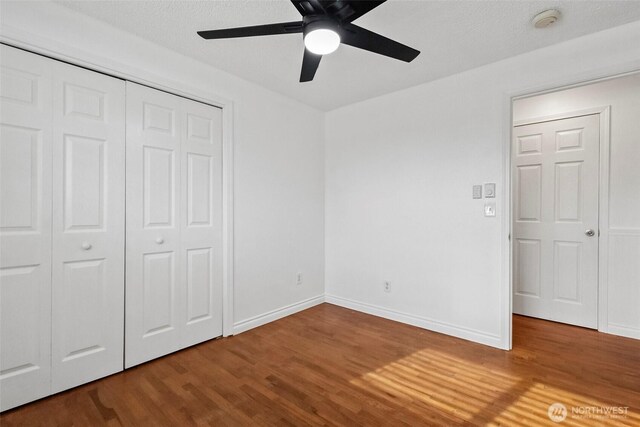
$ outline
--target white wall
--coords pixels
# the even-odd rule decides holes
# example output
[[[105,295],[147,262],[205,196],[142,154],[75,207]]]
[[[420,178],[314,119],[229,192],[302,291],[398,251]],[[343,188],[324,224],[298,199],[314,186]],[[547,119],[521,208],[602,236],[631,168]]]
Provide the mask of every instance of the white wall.
[[[313,298],[323,294],[324,274],[329,301],[503,348],[509,347],[508,226],[505,216],[507,173],[503,149],[509,136],[509,96],[550,88],[640,67],[640,22],[626,25],[334,111],[325,114],[206,65],[51,3],[1,2],[1,40],[58,57],[80,60],[90,67],[143,82],[207,98],[225,98],[233,101],[235,156],[235,331],[255,326],[278,315],[321,300]],[[471,184],[495,181],[498,185],[498,217],[484,218],[481,201],[470,199]],[[618,259],[635,259],[635,243],[621,239],[620,248],[629,248]],[[304,285],[296,287],[294,277],[299,270],[304,276]],[[383,293],[383,280],[392,281],[391,293]],[[610,320],[633,325],[635,317]]]
[[[272,311],[308,300],[324,294],[324,247],[323,202],[324,195],[323,138],[323,113],[209,66],[48,2],[3,2],[1,6],[1,37],[5,42],[76,62],[80,61],[90,67],[159,87],[170,88],[205,98],[224,98],[233,102],[233,130],[235,149],[235,217],[235,273],[234,318],[236,332],[258,324],[273,317],[254,319]],[[296,272],[303,272],[304,284],[296,287]]]
[[[601,330],[640,339],[640,166],[640,73],[574,88],[514,101],[513,116],[515,121],[589,109],[595,107],[611,106],[609,181],[609,223],[602,232],[608,235],[607,253],[608,263],[601,288],[607,289],[607,307],[600,307],[607,312],[606,325],[600,325]]]
[[[507,196],[508,177],[506,155],[510,126],[510,97],[634,69],[640,69],[640,21],[553,46],[419,86],[335,110],[327,114],[325,127],[326,153],[325,167],[326,289],[328,301],[502,348],[510,347],[510,295],[509,282]],[[483,201],[471,199],[472,184],[497,182],[497,218],[483,217]],[[620,215],[613,224],[638,225]],[[383,292],[384,280],[392,281],[391,293]],[[634,324],[635,316],[612,320]],[[637,251],[631,242],[626,241],[619,247]],[[619,257],[631,261],[634,257],[628,253]]]

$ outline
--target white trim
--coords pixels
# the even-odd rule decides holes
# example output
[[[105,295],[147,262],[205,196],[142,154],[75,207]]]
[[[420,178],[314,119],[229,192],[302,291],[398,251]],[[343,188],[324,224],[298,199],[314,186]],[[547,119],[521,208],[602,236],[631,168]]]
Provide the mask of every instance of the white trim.
[[[52,40],[42,38],[32,33],[3,22],[2,32],[0,36],[0,42],[12,46],[88,69],[147,86],[218,107],[223,109],[231,104],[231,100],[219,96],[211,92],[192,87],[180,81],[165,78],[146,69],[132,66],[97,54],[92,52]]]
[[[605,323],[603,325],[599,325],[599,331],[614,335],[617,335],[630,338],[640,339],[640,328],[634,327],[632,326],[609,322],[608,318],[606,315],[602,318]],[[640,228],[608,228],[607,239],[607,254],[608,250],[609,237],[614,236],[623,236],[640,237]],[[608,270],[609,262],[601,265],[601,276],[606,284],[608,282]],[[608,294],[603,296],[605,304],[607,303],[607,299]]]
[[[223,109],[223,156],[222,160],[223,166],[222,216],[223,250],[223,291],[222,295],[223,299],[223,336],[228,336],[233,334],[234,283],[234,267],[235,263],[234,240],[234,158],[233,111],[234,107],[232,102],[228,102]]]
[[[610,228],[609,231],[609,235],[633,236],[640,236],[640,228],[621,228],[618,227],[614,228]]]
[[[500,321],[501,339],[502,343],[501,348],[508,350],[512,350],[512,315],[513,311],[512,294],[512,266],[513,262],[511,237],[512,233],[511,198],[511,145],[513,126],[512,127],[513,117],[513,98],[509,96],[503,100],[503,108],[508,119],[506,129],[503,128],[503,136],[508,143],[503,145],[502,153],[503,159],[503,180],[504,184],[502,189],[501,224],[502,233],[500,250],[501,248],[501,273],[502,283],[500,295]]]
[[[605,68],[594,72],[582,73],[574,79],[572,83],[565,82],[554,85],[549,83],[527,91],[521,91],[517,94],[513,95],[514,99],[523,99],[570,89],[607,81],[635,74],[640,72],[640,60],[634,60],[626,64],[619,66]]]
[[[608,329],[607,333],[619,336],[636,339],[640,339],[640,329],[617,324],[613,323],[608,323]]]
[[[223,115],[223,261],[223,337],[233,334],[234,254],[234,215],[233,206],[234,184],[234,144],[233,123],[234,105],[232,101],[207,91],[192,87],[180,81],[169,79],[159,76],[148,70],[119,62],[76,47],[37,36],[20,28],[8,24],[3,26],[0,38],[1,43],[68,63],[146,86],[217,107],[222,109]]]
[[[320,304],[325,302],[325,295],[319,295],[314,297],[276,309],[263,314],[240,321],[234,324],[233,329],[233,334],[238,334],[280,319]]]
[[[600,114],[605,111],[610,109],[610,106],[604,106],[600,107],[595,107],[573,111],[566,112],[538,117],[523,119],[514,122],[513,126],[516,127],[552,121],[560,120],[564,119],[581,117],[591,115]],[[558,91],[563,91],[567,89],[561,89]]]
[[[388,309],[382,307],[353,300],[346,298],[325,294],[325,301],[328,303],[360,312],[403,323],[440,333],[501,349],[505,349],[504,348],[500,335],[489,334],[485,332],[470,328],[462,327],[420,316]]]
[[[608,316],[608,296],[609,292],[608,277],[609,253],[609,204],[610,154],[610,145],[611,141],[610,128],[611,107],[609,106],[602,108],[599,114],[600,120],[600,143],[599,188],[598,251],[598,331],[609,333]]]

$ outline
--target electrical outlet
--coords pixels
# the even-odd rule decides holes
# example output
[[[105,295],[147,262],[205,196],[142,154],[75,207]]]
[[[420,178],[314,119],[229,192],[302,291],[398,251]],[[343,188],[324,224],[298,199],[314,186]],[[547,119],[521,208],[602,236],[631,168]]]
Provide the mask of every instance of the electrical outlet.
[[[298,272],[296,276],[296,285],[302,285],[303,281],[303,277],[302,273]]]
[[[384,291],[388,293],[391,292],[391,283],[389,281],[385,281],[384,284]]]

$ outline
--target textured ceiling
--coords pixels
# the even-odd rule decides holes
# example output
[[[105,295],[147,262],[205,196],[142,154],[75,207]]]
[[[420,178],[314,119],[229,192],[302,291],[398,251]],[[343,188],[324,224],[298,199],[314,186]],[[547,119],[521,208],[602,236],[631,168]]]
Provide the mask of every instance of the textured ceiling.
[[[354,23],[422,51],[416,60],[408,64],[343,45],[334,53],[323,58],[314,81],[309,83],[298,83],[303,47],[302,35],[296,34],[238,39],[205,41],[195,34],[197,30],[212,29],[298,20],[300,16],[289,0],[139,1],[119,0],[115,1],[57,1],[67,7],[209,64],[245,79],[323,110],[327,110],[422,83],[576,37],[640,19],[640,1],[543,1],[447,1],[389,0]],[[534,15],[549,8],[558,8],[563,14],[562,19],[554,26],[541,30],[534,29],[530,21]]]

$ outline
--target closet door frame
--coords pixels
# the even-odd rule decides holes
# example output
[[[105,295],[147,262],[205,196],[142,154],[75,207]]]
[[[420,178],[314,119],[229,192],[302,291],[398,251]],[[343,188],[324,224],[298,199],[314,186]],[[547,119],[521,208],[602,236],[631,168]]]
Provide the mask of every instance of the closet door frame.
[[[73,46],[47,44],[47,40],[30,39],[30,35],[21,33],[12,34],[11,28],[7,28],[0,41],[3,44],[91,70],[169,93],[220,108],[223,116],[222,179],[223,190],[222,195],[223,222],[222,226],[223,248],[223,337],[234,335],[233,297],[234,293],[234,136],[233,132],[234,112],[234,102],[216,93],[195,88],[183,80],[175,78],[159,76],[153,69],[143,69],[123,63],[114,63],[110,57],[101,55],[98,51],[82,51]]]

